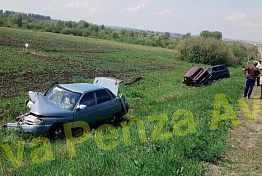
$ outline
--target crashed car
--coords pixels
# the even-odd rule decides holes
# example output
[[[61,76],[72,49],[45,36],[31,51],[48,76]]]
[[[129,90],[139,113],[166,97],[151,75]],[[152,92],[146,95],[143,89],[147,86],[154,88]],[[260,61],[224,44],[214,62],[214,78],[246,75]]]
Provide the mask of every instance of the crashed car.
[[[207,82],[209,79],[211,75],[209,73],[207,69],[204,69],[200,67],[193,67],[185,74],[184,78],[183,83],[189,86],[199,86]]]
[[[19,116],[16,123],[9,123],[5,126],[8,128],[14,128],[22,130],[22,131],[31,133],[35,136],[39,136],[48,135],[50,138],[55,140],[64,138],[63,124],[69,122],[80,121],[84,121],[94,128],[104,123],[118,122],[122,116],[128,113],[128,105],[125,99],[122,95],[119,95],[118,88],[121,81],[111,78],[99,77],[94,79],[93,84],[85,83],[61,84],[53,83],[45,93],[35,92],[29,92],[29,100],[27,101],[27,105],[30,109],[29,113]]]
[[[219,65],[217,65],[210,67],[207,68],[208,71],[210,75],[211,75],[210,80],[216,80],[224,78],[228,78],[230,77],[230,73],[227,67],[223,64]]]
[[[185,74],[184,78],[183,83],[189,86],[200,86],[204,84],[212,82],[212,81],[224,78],[228,78],[230,77],[230,73],[227,67],[223,64],[219,65],[217,65],[206,68],[197,67],[193,67]]]

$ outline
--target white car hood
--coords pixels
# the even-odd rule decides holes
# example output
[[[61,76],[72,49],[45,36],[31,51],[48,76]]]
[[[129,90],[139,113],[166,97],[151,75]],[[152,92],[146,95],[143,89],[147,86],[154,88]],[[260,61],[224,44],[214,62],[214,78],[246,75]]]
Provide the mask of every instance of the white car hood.
[[[104,87],[108,89],[116,96],[118,95],[118,91],[119,85],[122,81],[117,79],[106,77],[96,77],[94,80],[93,84],[94,84]]]

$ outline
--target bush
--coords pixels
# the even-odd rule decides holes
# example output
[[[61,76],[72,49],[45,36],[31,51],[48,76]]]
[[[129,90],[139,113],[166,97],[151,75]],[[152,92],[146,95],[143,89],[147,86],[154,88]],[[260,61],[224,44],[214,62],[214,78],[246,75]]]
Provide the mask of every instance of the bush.
[[[86,37],[90,36],[92,32],[90,28],[86,28],[88,29],[84,29],[82,30],[82,34],[85,38]]]
[[[82,30],[78,28],[72,28],[71,30],[71,34],[78,36],[81,36],[82,34]]]
[[[71,29],[66,27],[67,28],[63,28],[60,32],[62,34],[70,35],[71,33]]]
[[[232,51],[237,58],[242,61],[246,61],[248,56],[247,53],[247,49],[243,44],[237,43],[230,43],[229,46]]]
[[[228,45],[224,42],[223,41],[212,38],[194,37],[190,38],[185,38],[180,40],[176,48],[178,50],[178,54],[181,59],[184,60],[191,62],[197,63],[210,64],[210,65],[225,64],[229,66],[233,66],[234,65],[239,64],[239,60],[235,56],[233,52],[229,49]]]

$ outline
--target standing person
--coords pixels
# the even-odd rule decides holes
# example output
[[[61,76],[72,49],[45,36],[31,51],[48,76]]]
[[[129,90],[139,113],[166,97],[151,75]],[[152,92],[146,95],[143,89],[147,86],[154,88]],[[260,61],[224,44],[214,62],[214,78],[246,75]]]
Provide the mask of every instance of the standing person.
[[[251,93],[252,95],[253,87],[254,87],[256,78],[259,74],[258,75],[258,70],[256,66],[258,65],[258,62],[255,61],[253,65],[254,66],[250,66],[243,69],[245,71],[246,79],[246,87],[244,93],[244,97],[250,99]]]
[[[256,66],[259,71],[261,71],[262,69],[261,61],[259,61],[257,66]],[[257,86],[260,86],[260,76],[258,76],[257,79]]]

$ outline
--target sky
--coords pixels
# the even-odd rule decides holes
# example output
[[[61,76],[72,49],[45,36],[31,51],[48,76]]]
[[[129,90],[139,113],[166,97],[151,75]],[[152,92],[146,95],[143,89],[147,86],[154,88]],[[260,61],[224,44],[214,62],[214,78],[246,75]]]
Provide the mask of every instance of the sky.
[[[71,20],[78,21],[85,20],[94,24],[125,27],[129,27],[138,29],[160,31],[164,32],[185,33],[190,33],[197,36],[202,30],[219,31],[223,32],[223,38],[258,41],[262,43],[262,0],[0,0],[0,9],[7,10],[11,10],[28,13],[34,13],[51,16],[52,19]]]

